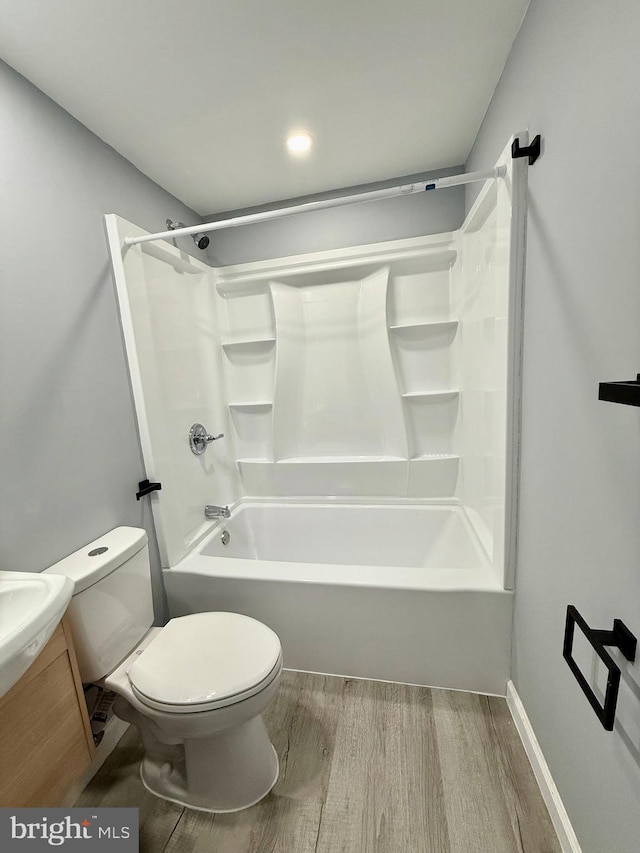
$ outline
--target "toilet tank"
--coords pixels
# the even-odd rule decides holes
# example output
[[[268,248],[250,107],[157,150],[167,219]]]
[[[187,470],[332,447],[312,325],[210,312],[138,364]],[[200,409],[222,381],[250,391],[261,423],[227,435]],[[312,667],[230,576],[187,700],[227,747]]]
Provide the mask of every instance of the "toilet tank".
[[[81,676],[83,683],[93,682],[109,674],[125,656],[131,652],[152,625],[154,620],[147,535],[143,529],[128,527],[118,527],[48,568],[47,572],[65,575],[74,581],[75,590],[66,615],[70,623]]]

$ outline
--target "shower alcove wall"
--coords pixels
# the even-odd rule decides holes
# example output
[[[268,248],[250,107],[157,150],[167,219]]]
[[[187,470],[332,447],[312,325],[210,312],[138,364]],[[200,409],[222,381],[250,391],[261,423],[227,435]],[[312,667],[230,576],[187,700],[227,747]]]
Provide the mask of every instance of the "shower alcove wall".
[[[116,216],[107,216],[107,228],[147,477],[164,485],[151,497],[171,615],[206,609],[235,609],[266,621],[280,634],[288,667],[504,693],[509,667],[514,551],[521,294],[526,163],[513,160],[504,152],[505,177],[487,182],[459,231],[213,269],[163,241],[123,247],[123,238],[146,233]],[[232,549],[217,548],[221,524],[204,519],[203,508],[206,503],[232,504]],[[199,458],[190,453],[186,435],[195,420],[226,436]],[[408,536],[416,541],[382,555],[384,542],[406,543]],[[339,547],[357,528],[364,541]],[[438,534],[446,515],[455,533]]]
[[[245,493],[253,495],[312,496],[320,495],[449,498],[455,496],[458,470],[457,433],[459,394],[456,308],[452,291],[452,269],[456,256],[454,237],[442,235],[408,245],[353,251],[338,258],[295,259],[268,271],[262,263],[257,269],[223,270],[217,286],[224,370],[237,459]]]

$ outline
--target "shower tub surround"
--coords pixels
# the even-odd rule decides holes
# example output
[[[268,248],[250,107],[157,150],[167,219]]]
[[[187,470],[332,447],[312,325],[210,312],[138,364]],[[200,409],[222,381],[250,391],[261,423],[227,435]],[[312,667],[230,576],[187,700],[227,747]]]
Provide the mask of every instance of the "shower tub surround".
[[[506,177],[487,182],[460,231],[222,268],[210,268],[163,241],[123,248],[123,238],[146,232],[112,215],[106,220],[147,476],[163,484],[152,500],[171,615],[213,609],[232,610],[256,617],[280,633],[286,667],[504,694],[508,675],[515,544],[515,515],[521,295],[526,162],[511,160],[508,146],[498,164],[506,164]],[[194,421],[226,436],[199,458],[190,453],[186,435]],[[204,504],[233,505],[232,519],[215,523],[204,519]],[[222,527],[232,535],[228,547],[218,542]]]

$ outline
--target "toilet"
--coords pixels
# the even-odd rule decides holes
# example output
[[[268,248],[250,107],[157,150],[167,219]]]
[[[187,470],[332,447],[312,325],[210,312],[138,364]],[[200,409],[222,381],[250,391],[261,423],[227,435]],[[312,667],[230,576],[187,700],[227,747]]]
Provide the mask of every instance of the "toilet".
[[[76,586],[67,612],[83,683],[99,682],[116,693],[115,714],[139,728],[145,752],[139,772],[146,788],[158,797],[195,809],[217,813],[238,811],[257,803],[271,790],[278,778],[278,760],[261,715],[277,690],[282,669],[282,651],[279,638],[270,628],[250,617],[230,612],[206,612],[171,619],[164,628],[152,627],[153,613],[147,534],[142,528],[118,527],[45,571],[70,577]]]

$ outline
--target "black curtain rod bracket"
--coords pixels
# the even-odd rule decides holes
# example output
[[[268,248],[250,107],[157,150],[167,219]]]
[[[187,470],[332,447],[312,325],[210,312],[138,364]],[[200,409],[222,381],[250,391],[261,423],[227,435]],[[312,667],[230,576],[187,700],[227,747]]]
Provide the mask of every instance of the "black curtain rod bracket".
[[[539,134],[535,136],[530,144],[526,146],[521,146],[520,142],[517,138],[513,140],[511,148],[512,158],[515,159],[524,157],[528,157],[529,165],[533,165],[539,157],[541,153],[541,137]]]
[[[138,490],[136,494],[136,500],[140,500],[142,497],[147,495],[154,491],[163,489],[161,483],[152,483],[147,479],[138,482]]]
[[[568,605],[566,615],[563,656],[604,728],[608,731],[613,731],[614,725],[621,671],[604,646],[614,646],[619,648],[624,657],[631,662],[635,661],[637,639],[620,619],[614,619],[613,630],[591,629],[574,605]],[[592,647],[607,669],[608,673],[604,704],[600,704],[596,695],[572,656],[574,633],[576,623]]]

